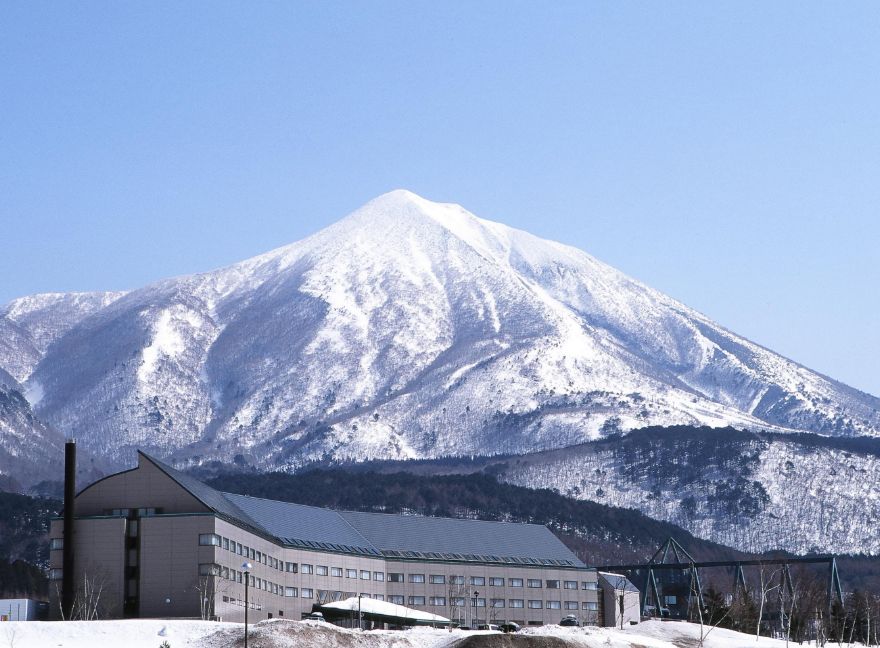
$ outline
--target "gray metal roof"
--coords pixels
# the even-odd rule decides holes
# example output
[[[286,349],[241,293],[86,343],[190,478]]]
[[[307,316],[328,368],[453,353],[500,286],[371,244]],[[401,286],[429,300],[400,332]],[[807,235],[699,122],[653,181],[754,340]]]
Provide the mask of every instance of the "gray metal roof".
[[[275,538],[283,544],[319,550],[379,555],[390,557],[451,561],[470,561],[584,567],[583,563],[544,525],[362,512],[339,511],[218,491],[144,453],[139,453],[209,508],[224,517]]]
[[[411,557],[448,559],[448,554],[460,554],[461,559],[491,562],[509,562],[511,558],[530,558],[539,560],[543,564],[560,564],[583,566],[582,562],[544,525],[473,520],[345,511],[339,513],[368,540],[387,555],[407,558],[407,552],[416,552],[423,555]],[[432,556],[425,554],[441,554]]]
[[[309,547],[311,542],[318,544],[316,548],[347,551],[354,549],[361,553],[379,554],[378,550],[343,518],[338,512],[328,509],[228,493],[222,493],[224,497],[254,520],[270,534],[290,544]]]

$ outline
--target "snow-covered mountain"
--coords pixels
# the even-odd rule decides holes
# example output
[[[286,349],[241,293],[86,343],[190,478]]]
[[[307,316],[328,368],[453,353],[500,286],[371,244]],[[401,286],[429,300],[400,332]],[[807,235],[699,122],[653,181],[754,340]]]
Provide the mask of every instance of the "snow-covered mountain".
[[[62,467],[63,449],[63,437],[56,431],[45,425],[35,416],[29,403],[23,393],[23,389],[11,375],[0,368],[0,490],[18,491],[28,489],[45,480],[57,480]]]
[[[400,458],[524,452],[568,446],[612,432],[654,425],[686,424],[846,435],[880,435],[880,400],[812,371],[736,335],[689,308],[573,248],[478,218],[457,205],[432,203],[404,190],[377,198],[339,222],[302,241],[214,272],[169,279],[131,292],[25,297],[0,308],[0,366],[20,382],[38,417],[54,429],[77,438],[89,450],[123,463],[137,447],[190,464],[212,459],[244,461],[261,467],[293,467],[314,459]]]
[[[550,488],[568,496],[641,511],[652,518],[673,522],[701,538],[750,551],[786,550],[798,553],[818,552],[880,554],[880,445],[861,438],[850,444],[811,435],[757,435],[729,430],[703,430],[693,428],[682,430],[643,431],[608,441],[537,453],[502,462],[492,471],[505,481],[532,488]]]

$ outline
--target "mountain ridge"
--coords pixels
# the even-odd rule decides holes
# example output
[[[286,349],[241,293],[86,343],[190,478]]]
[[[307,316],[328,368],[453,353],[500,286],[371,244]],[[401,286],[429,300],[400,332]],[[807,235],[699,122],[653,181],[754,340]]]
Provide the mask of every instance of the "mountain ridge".
[[[474,216],[456,204],[430,202],[403,189],[378,197],[340,221],[304,239],[214,271],[166,279],[132,291],[25,297],[0,308],[0,330],[13,331],[0,346],[0,367],[16,378],[41,422],[79,440],[90,451],[119,465],[138,447],[187,465],[237,456],[264,469],[291,469],[316,459],[386,459],[527,452],[567,446],[617,432],[653,425],[691,424],[855,436],[880,436],[880,400],[822,375],[739,336],[692,309],[572,247]]]

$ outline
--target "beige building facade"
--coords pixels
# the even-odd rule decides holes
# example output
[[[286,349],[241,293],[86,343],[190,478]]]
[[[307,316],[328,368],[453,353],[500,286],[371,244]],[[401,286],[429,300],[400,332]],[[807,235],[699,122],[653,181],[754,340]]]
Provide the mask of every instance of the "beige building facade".
[[[598,623],[599,598],[597,572],[581,563],[545,526],[356,512],[341,512],[226,493],[222,493],[142,453],[137,468],[112,475],[85,488],[76,496],[74,536],[74,582],[79,598],[101,591],[95,614],[104,618],[143,617],[188,617],[243,621],[245,606],[245,563],[249,563],[248,612],[251,621],[280,617],[298,619],[314,605],[361,595],[437,614],[467,626],[512,620],[522,625],[556,623],[564,616],[575,614],[585,623]],[[60,519],[51,524],[50,581],[51,614],[57,619],[62,572],[63,527]]]

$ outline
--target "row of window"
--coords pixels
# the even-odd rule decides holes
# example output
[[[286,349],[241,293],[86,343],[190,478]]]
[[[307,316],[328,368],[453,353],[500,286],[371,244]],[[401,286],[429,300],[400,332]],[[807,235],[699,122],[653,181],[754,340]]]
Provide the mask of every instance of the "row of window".
[[[352,579],[369,580],[382,582],[386,580],[386,573],[378,571],[361,570],[303,563],[284,562],[252,548],[214,533],[199,534],[199,544],[206,546],[217,546],[274,569],[291,573],[313,574],[319,576],[344,577]],[[578,590],[578,581],[549,579],[545,581],[538,579],[507,578],[507,587],[519,587],[557,589]],[[501,587],[505,586],[505,579],[501,577],[470,576],[468,581],[471,586],[484,586]],[[447,576],[443,574],[427,574],[427,582],[431,584],[457,584],[465,584],[465,576]],[[407,582],[405,573],[388,572],[387,577],[388,582],[397,583]],[[408,582],[417,584],[426,582],[426,575],[422,573],[409,573]],[[582,590],[598,590],[597,581],[581,581],[580,585]]]
[[[297,563],[285,563],[288,567],[287,571],[295,573],[299,572],[303,574],[314,574],[320,576],[328,576],[342,578],[344,573],[345,578],[353,579],[381,581],[385,581],[385,573],[378,571],[372,572],[368,570],[360,570],[348,568],[344,569],[339,567],[330,567],[322,565],[314,565],[303,563],[298,565]]]
[[[285,564],[284,562],[265,553],[214,533],[199,534],[199,545],[204,546],[216,546],[233,553],[276,570],[281,571],[285,571]]]
[[[524,608],[527,602],[529,609],[563,609],[563,602],[565,610],[579,610],[579,601],[535,600],[492,598],[488,601],[491,608]],[[413,596],[405,597],[401,595],[388,595],[389,602],[401,605],[420,606],[425,606],[427,600],[429,606],[442,607],[447,606],[447,598],[443,596]],[[485,608],[488,600],[483,598],[450,597],[449,604],[454,607],[464,607],[468,605]],[[581,606],[583,610],[598,610],[598,602],[583,602]]]
[[[236,599],[233,597],[223,596],[222,599],[224,603],[241,607],[245,607],[245,601]],[[250,601],[247,606],[250,609],[258,610],[262,610],[263,606],[254,602]]]
[[[239,584],[243,584],[245,575],[242,571],[212,563],[204,563],[199,565],[199,571],[200,575],[214,575]],[[265,591],[272,594],[280,596],[284,596],[284,586],[266,579],[250,575],[249,578],[249,587]]]
[[[334,600],[341,600],[357,596],[357,592],[345,592],[339,591],[331,592],[327,590],[317,590],[317,597],[316,590],[309,588],[285,587],[283,592],[283,596],[288,597],[299,597],[307,599],[311,599],[314,597],[321,601]],[[360,596],[367,599],[371,598],[375,600],[385,601],[385,596],[381,594],[377,594],[361,593]]]

